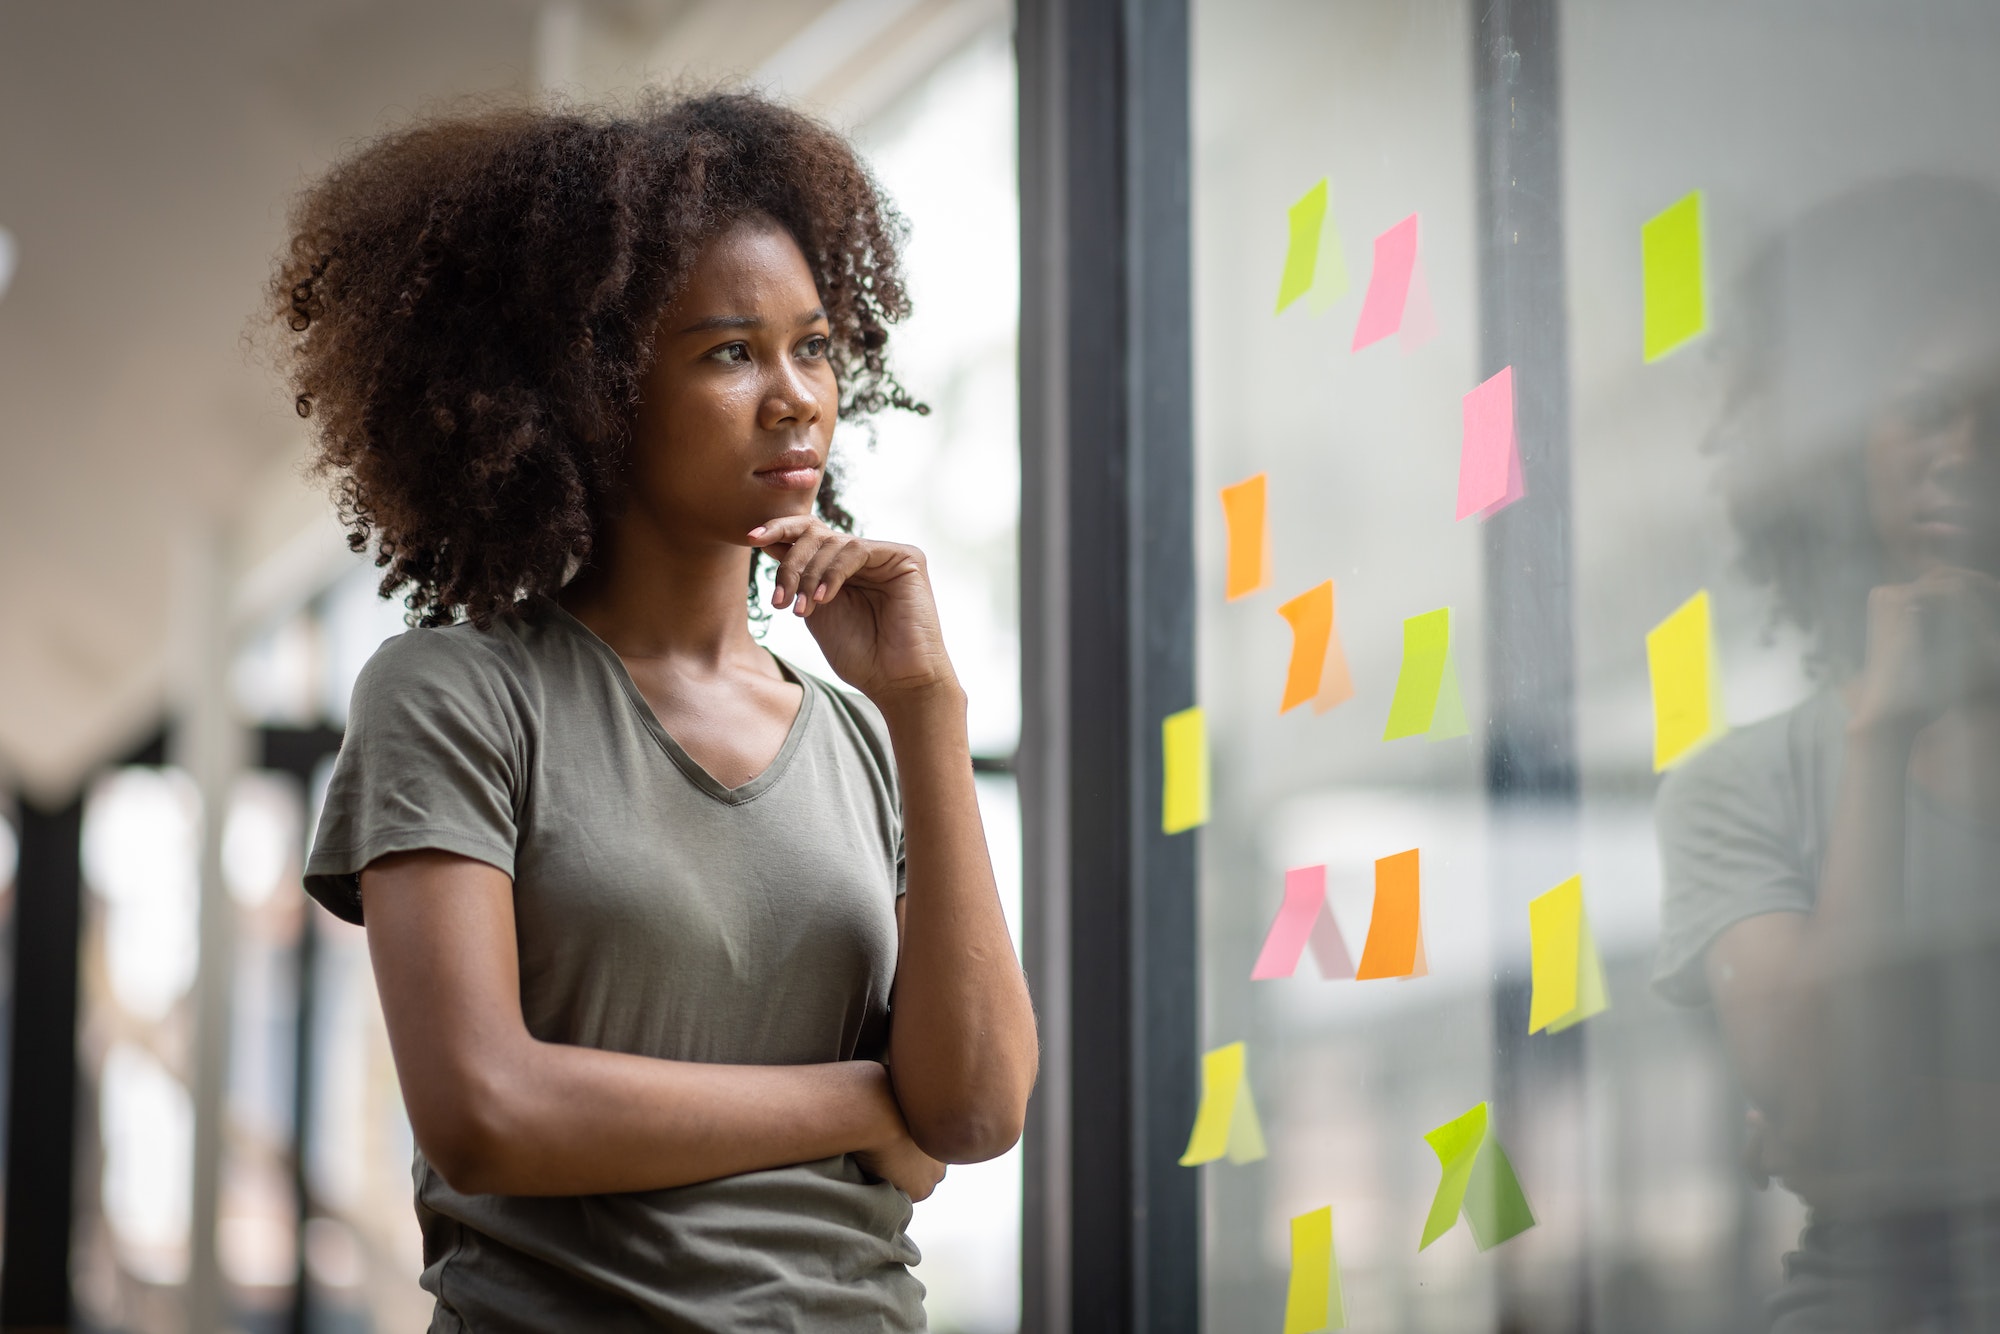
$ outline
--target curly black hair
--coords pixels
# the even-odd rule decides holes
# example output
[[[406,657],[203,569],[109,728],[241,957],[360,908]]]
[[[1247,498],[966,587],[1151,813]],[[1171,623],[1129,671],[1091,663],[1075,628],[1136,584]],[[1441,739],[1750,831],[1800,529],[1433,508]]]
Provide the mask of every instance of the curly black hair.
[[[1720,480],[1739,541],[1739,565],[1750,580],[1772,590],[1774,623],[1789,622],[1805,633],[1810,644],[1807,666],[1816,677],[1838,679],[1862,666],[1868,593],[1889,576],[1869,508],[1866,442],[1895,396],[1897,381],[1922,343],[1966,317],[1990,326],[2000,318],[2000,197],[1983,184],[1955,177],[1918,174],[1870,183],[1813,207],[1761,247],[1745,267],[1725,319],[1719,353],[1729,366],[1723,411],[1707,447],[1721,458]]]
[[[533,593],[553,593],[588,557],[621,478],[655,326],[706,241],[746,217],[766,216],[787,229],[805,254],[828,317],[843,420],[894,407],[923,412],[886,366],[887,328],[910,312],[898,256],[907,229],[846,140],[816,120],[753,94],[653,95],[624,108],[486,108],[435,117],[367,143],[299,195],[270,287],[284,367],[298,413],[314,424],[312,470],[329,480],[353,550],[373,550],[384,598],[403,593],[413,623],[436,626],[463,617],[483,626]],[[830,469],[815,504],[833,526],[852,530]]]

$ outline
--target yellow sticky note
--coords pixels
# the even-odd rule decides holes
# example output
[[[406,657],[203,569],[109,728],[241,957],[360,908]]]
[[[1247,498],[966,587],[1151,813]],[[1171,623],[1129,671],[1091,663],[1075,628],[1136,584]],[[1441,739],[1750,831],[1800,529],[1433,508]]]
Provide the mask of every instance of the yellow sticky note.
[[[1451,650],[1450,610],[1448,606],[1404,620],[1404,648],[1401,668],[1383,736],[1387,740],[1423,734],[1434,740],[1465,735],[1469,732],[1455,660]]]
[[[1719,673],[1714,653],[1709,595],[1705,589],[1696,593],[1646,635],[1646,643],[1654,716],[1654,771],[1664,771],[1728,731],[1719,690]]]
[[[1529,902],[1532,992],[1529,1032],[1559,1032],[1609,1008],[1600,958],[1588,922],[1580,876],[1574,876]]]
[[[1642,225],[1644,360],[1650,363],[1668,354],[1707,330],[1708,326],[1704,234],[1705,199],[1702,190],[1692,191]]]
[[[1269,584],[1271,576],[1271,546],[1267,523],[1267,474],[1260,473],[1221,490],[1227,534],[1226,600],[1235,600],[1261,590]]]
[[[1206,823],[1210,813],[1210,785],[1204,713],[1198,705],[1168,716],[1162,723],[1163,757],[1163,831],[1170,834],[1182,832]]]
[[[1427,1217],[1418,1250],[1424,1250],[1451,1229],[1462,1209],[1479,1250],[1485,1251],[1536,1225],[1536,1220],[1506,1153],[1490,1133],[1489,1105],[1483,1101],[1456,1118],[1426,1133],[1425,1138],[1440,1161],[1441,1178]]]
[[[1315,1334],[1347,1327],[1334,1242],[1331,1206],[1325,1207],[1291,1218],[1291,1266],[1285,1314],[1284,1334]]]
[[[1312,288],[1316,271],[1322,230],[1327,211],[1327,180],[1321,179],[1288,209],[1288,246],[1275,309],[1280,312]]]
[[[1354,695],[1351,677],[1335,624],[1335,586],[1331,579],[1277,607],[1279,614],[1291,625],[1294,641],[1280,710],[1281,714],[1310,699],[1316,714],[1325,713]]]
[[[1202,1060],[1201,1099],[1187,1148],[1179,1162],[1183,1166],[1196,1166],[1226,1157],[1233,1163],[1242,1164],[1263,1159],[1267,1149],[1247,1078],[1245,1045],[1239,1041],[1205,1053]]]

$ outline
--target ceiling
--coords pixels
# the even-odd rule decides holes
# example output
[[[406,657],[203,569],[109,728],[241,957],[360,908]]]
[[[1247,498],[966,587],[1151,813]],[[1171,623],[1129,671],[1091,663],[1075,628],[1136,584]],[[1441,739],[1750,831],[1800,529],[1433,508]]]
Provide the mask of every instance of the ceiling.
[[[192,661],[184,633],[220,562],[232,625],[242,632],[302,601],[352,565],[323,495],[299,476],[302,427],[247,340],[290,194],[352,143],[457,95],[555,90],[581,98],[651,82],[751,80],[852,127],[863,123],[1004,10],[1004,0],[575,0],[290,0],[44,0],[0,5],[0,224],[16,239],[16,272],[0,298],[0,760],[0,785],[44,805],[64,800],[87,773],[158,727]]]

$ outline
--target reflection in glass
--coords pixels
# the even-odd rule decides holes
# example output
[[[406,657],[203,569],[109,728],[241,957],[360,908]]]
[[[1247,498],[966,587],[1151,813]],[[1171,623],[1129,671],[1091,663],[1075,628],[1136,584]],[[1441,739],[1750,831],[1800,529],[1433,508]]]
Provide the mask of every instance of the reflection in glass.
[[[1865,187],[1814,209],[1768,244],[1746,269],[1730,353],[1733,375],[1717,446],[1745,574],[1770,589],[1777,617],[1804,633],[1817,690],[1796,708],[1728,735],[1668,778],[1657,803],[1665,889],[1656,986],[1677,1002],[1713,1001],[1732,1063],[1748,1100],[1750,1170],[1792,1189],[1812,1211],[1771,1311],[1778,1331],[1992,1328],[2000,1314],[2000,952],[2000,244],[2000,200],[1980,185],[1916,176]]]

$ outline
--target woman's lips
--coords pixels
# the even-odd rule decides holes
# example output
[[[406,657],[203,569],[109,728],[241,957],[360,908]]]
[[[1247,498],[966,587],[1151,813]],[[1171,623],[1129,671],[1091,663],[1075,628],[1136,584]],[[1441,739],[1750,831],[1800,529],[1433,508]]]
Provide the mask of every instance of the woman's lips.
[[[819,484],[820,473],[816,467],[800,466],[761,470],[753,474],[766,484],[777,489],[791,491],[816,490]]]

